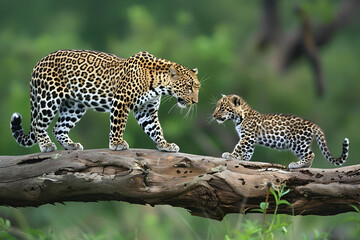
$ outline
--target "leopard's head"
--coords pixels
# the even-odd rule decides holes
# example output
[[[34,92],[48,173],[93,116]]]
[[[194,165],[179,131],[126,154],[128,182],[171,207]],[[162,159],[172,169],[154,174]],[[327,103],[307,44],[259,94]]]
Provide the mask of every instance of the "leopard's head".
[[[198,96],[200,85],[200,83],[197,77],[198,72],[197,68],[193,69],[189,69],[179,64],[163,59],[154,57],[154,56],[147,52],[139,52],[133,56],[128,59],[128,62],[137,64],[139,66],[150,71],[149,76],[155,81],[155,85],[163,87],[167,90],[165,94],[169,94],[177,98],[178,103],[178,107],[185,108],[187,104],[193,105],[198,102]]]
[[[215,109],[212,115],[217,121],[218,123],[222,123],[227,120],[234,120],[240,123],[241,123],[245,116],[245,112],[247,107],[247,103],[240,97],[236,95],[222,95],[222,98],[218,101]]]
[[[172,95],[177,98],[178,103],[178,107],[185,108],[187,103],[191,105],[198,102],[198,96],[200,85],[200,83],[197,77],[198,70],[196,68],[191,70],[181,65],[177,64],[172,64],[169,69],[170,79],[169,86],[171,90]]]

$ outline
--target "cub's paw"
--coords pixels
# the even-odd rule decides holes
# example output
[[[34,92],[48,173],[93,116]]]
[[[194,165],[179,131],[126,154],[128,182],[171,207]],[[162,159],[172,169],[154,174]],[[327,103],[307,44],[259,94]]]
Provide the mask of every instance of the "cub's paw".
[[[82,150],[84,149],[82,145],[79,143],[70,143],[66,146],[64,146],[64,149],[69,150]]]
[[[300,162],[301,161],[297,162],[293,162],[288,165],[288,167],[290,170],[293,169],[304,168],[308,168],[312,165],[311,164],[304,162]]]
[[[233,154],[228,152],[224,152],[222,155],[222,159],[223,158],[231,160],[240,160],[238,159],[237,159],[235,155]]]
[[[109,149],[115,151],[125,150],[129,149],[129,147],[128,143],[124,140],[121,141],[112,143],[109,144]]]
[[[42,152],[49,152],[56,151],[57,149],[56,145],[52,142],[45,144],[40,146],[41,153]]]
[[[157,147],[160,151],[171,152],[179,152],[180,148],[174,143],[166,143],[162,145],[157,145]]]

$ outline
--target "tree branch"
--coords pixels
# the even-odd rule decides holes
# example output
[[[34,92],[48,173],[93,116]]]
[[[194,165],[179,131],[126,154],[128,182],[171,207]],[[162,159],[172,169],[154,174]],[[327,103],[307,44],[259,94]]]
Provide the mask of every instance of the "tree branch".
[[[295,11],[299,16],[301,27],[297,27],[286,32],[281,29],[279,9],[279,0],[262,0],[262,11],[260,23],[260,30],[257,35],[257,43],[258,49],[263,50],[272,43],[275,47],[275,56],[277,67],[281,72],[288,70],[291,65],[298,59],[304,55],[306,56],[313,71],[316,91],[318,96],[323,96],[325,92],[325,75],[322,66],[319,52],[321,47],[329,43],[336,34],[352,21],[359,14],[360,0],[343,0],[336,9],[338,9],[331,21],[322,23],[317,26],[312,26],[311,21],[304,10],[297,6]]]
[[[324,23],[318,26],[313,28],[312,34],[314,45],[319,48],[331,41],[335,34],[352,21],[359,11],[360,5],[360,1],[356,0],[345,0],[340,3],[338,10],[331,22]],[[280,69],[285,70],[292,64],[300,57],[306,52],[303,51],[304,45],[304,40],[303,27],[298,29],[294,29],[286,33],[282,33],[281,43],[276,43],[277,46],[280,46],[279,53]],[[303,26],[305,24],[302,22]]]
[[[306,13],[302,8],[298,7],[297,8],[297,12],[300,17],[302,20],[302,30],[303,42],[304,50],[308,58],[310,64],[314,72],[315,87],[318,96],[323,96],[325,89],[325,80],[321,62],[316,44],[314,39],[313,32],[311,25],[310,20]]]
[[[282,33],[281,31],[280,24],[280,20],[278,8],[278,1],[276,0],[263,0],[262,3],[261,8],[262,6],[262,11],[260,23],[260,31],[258,35],[258,41],[257,39],[258,44],[257,44],[259,49],[262,50],[266,48],[269,44],[270,43],[278,43]]]
[[[72,201],[79,201],[83,202],[115,200],[138,204],[161,205],[165,204],[184,208],[194,215],[220,220],[229,213],[248,213],[250,209],[259,208],[260,202],[264,201],[267,191],[267,182],[279,187],[283,183],[292,190],[284,198],[292,204],[295,214],[306,215],[310,214],[321,215],[330,215],[352,211],[350,204],[359,205],[360,197],[360,165],[331,169],[304,169],[288,171],[286,167],[276,164],[253,162],[234,161],[211,157],[180,153],[166,153],[155,150],[137,149],[116,152],[103,149],[97,150],[73,151],[59,151],[51,153],[42,153],[20,156],[0,156],[0,205],[18,207],[37,206],[49,203]],[[279,213],[292,214],[292,206],[280,206]],[[268,214],[274,211],[274,199],[270,196]]]

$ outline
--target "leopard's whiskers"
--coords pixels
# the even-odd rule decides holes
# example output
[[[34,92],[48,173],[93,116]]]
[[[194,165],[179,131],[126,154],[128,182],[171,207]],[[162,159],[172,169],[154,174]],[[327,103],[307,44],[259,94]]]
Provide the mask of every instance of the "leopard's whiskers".
[[[218,101],[213,95],[210,99],[209,103],[213,105],[216,105]]]
[[[194,117],[198,116],[197,115],[198,107],[197,103],[195,106],[194,104],[194,111],[192,112],[196,115]]]
[[[162,104],[163,103],[170,101],[170,99],[174,96],[170,95],[167,95],[163,96],[161,100],[162,100]]]
[[[190,106],[184,117],[186,119],[191,119],[193,117],[194,109],[197,107],[194,105],[190,105]]]
[[[168,112],[168,114],[173,110],[176,105],[177,107],[177,103],[175,103],[170,109]]]
[[[207,121],[210,126],[215,120],[215,118],[211,115],[207,117]]]
[[[209,77],[208,73],[204,73],[206,74],[198,81],[203,85],[209,78],[210,80],[210,75]]]

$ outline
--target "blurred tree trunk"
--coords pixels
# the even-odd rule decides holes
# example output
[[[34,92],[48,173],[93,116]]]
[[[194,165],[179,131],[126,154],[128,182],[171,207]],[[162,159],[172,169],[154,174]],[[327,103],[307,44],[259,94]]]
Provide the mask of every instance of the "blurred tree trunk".
[[[289,171],[286,167],[275,164],[227,160],[219,158],[180,153],[166,153],[155,150],[135,149],[117,152],[102,149],[98,150],[72,151],[59,151],[51,153],[43,153],[20,156],[0,156],[0,205],[18,207],[37,206],[49,203],[72,201],[78,201],[82,202],[115,200],[138,204],[161,205],[165,204],[184,208],[194,215],[220,220],[228,213],[248,213],[253,209],[259,208],[259,204],[264,201],[270,186],[276,188],[284,184],[291,190],[284,198],[291,203],[292,207],[285,205],[280,206],[278,213],[291,214],[308,215],[331,215],[355,210],[349,204],[359,205],[360,195],[360,165],[351,166],[333,169],[304,169]],[[270,194],[268,214],[275,210],[274,198]]]
[[[260,30],[257,39],[257,45],[260,50],[264,50],[268,45],[273,44],[276,50],[276,56],[278,68],[282,71],[286,71],[296,60],[304,55],[306,56],[314,73],[314,79],[316,91],[319,96],[323,95],[325,90],[325,81],[324,72],[321,66],[321,62],[318,48],[329,43],[336,33],[340,31],[344,26],[350,23],[359,12],[360,0],[345,0],[341,1],[337,12],[331,21],[322,24],[318,26],[312,26],[311,20],[307,15],[305,11],[298,6],[294,6],[295,12],[299,17],[301,27],[297,27],[286,32],[281,29],[279,12],[278,11],[278,0],[263,0],[262,9],[262,14],[260,24]]]

